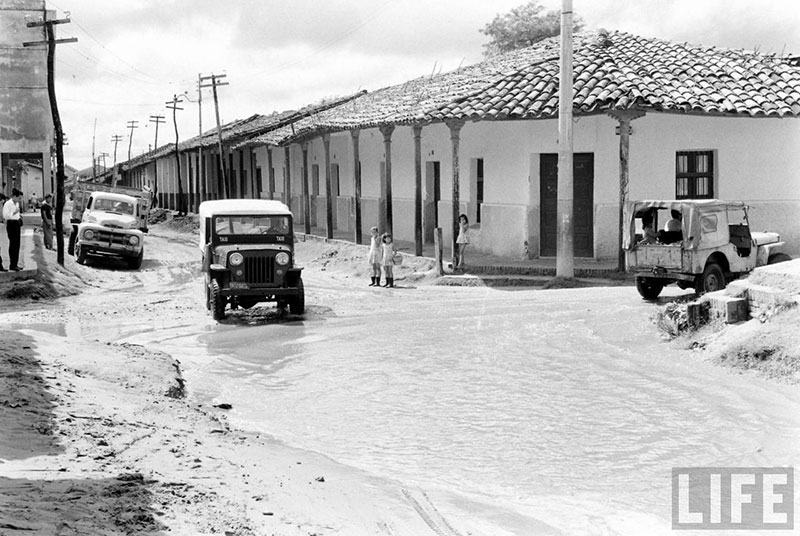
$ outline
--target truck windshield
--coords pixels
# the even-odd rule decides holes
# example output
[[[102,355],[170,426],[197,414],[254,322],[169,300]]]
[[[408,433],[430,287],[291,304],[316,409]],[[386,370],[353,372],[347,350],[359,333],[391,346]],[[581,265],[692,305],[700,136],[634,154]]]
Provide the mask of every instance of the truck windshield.
[[[100,198],[96,200],[93,208],[96,210],[100,210],[108,212],[116,212],[122,214],[134,215],[134,211],[132,203],[122,201]]]
[[[215,219],[215,231],[217,235],[254,235],[265,234],[280,235],[287,234],[290,228],[288,216],[217,216]]]

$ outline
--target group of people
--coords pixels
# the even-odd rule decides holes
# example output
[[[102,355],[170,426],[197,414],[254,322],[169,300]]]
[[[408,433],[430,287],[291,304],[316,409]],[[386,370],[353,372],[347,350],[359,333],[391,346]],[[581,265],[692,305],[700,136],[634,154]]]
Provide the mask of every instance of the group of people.
[[[368,255],[368,260],[372,269],[371,282],[369,286],[380,286],[394,288],[394,281],[393,268],[396,262],[398,252],[393,243],[393,239],[390,233],[379,234],[379,227],[372,227],[370,247]],[[456,240],[455,264],[454,269],[462,269],[464,265],[464,255],[466,247],[470,242],[469,237],[469,223],[466,214],[461,214],[459,218],[459,233]],[[382,270],[385,276],[385,284],[381,285]]]
[[[651,210],[642,216],[642,240],[638,243],[642,245],[653,244],[671,244],[682,240],[682,215],[680,211],[673,209],[671,211],[671,219],[667,221],[663,230],[656,231],[654,223],[655,219],[655,210]]]
[[[23,203],[23,192],[13,187],[11,197],[7,199],[4,194],[0,193],[0,204],[2,204],[2,219],[5,224],[9,244],[8,248],[9,268],[5,268],[2,261],[2,256],[0,256],[0,272],[15,271],[23,270],[19,260],[21,238]],[[47,249],[53,249],[53,233],[52,194],[47,194],[39,205],[41,213],[44,244]]]

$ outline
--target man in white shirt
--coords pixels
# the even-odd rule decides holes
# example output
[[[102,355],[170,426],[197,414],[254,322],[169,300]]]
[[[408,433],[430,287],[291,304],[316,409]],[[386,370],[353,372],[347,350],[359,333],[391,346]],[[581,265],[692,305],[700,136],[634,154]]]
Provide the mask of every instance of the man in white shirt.
[[[10,264],[9,269],[16,271],[20,271],[19,261],[20,239],[22,223],[21,206],[23,193],[15,188],[12,191],[12,196],[3,206],[3,216],[9,241],[9,260]]]

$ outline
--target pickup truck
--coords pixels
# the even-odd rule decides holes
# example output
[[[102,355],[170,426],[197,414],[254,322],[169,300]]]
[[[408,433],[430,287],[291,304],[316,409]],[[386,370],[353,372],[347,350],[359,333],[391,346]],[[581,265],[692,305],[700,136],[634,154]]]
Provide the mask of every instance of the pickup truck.
[[[144,248],[144,235],[147,231],[147,220],[150,204],[150,197],[146,191],[127,188],[113,187],[93,184],[89,185],[84,184],[73,192],[73,211],[72,216],[74,240],[74,253],[79,264],[85,264],[89,256],[124,259],[130,268],[138,270],[142,265]]]
[[[624,208],[623,249],[625,253],[627,271],[635,275],[637,290],[644,299],[651,300],[657,298],[664,286],[673,283],[684,289],[693,287],[698,294],[723,289],[729,281],[747,274],[758,266],[790,260],[778,233],[751,231],[748,216],[748,207],[744,202],[712,200],[669,200],[629,201]]]

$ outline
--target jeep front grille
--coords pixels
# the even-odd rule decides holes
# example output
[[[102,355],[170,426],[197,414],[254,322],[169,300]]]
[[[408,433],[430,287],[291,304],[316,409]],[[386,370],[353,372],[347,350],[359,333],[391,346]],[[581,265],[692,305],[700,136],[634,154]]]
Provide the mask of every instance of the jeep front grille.
[[[245,268],[245,277],[247,282],[254,285],[265,284],[274,284],[275,268],[274,257],[256,256],[246,256],[244,264]]]

